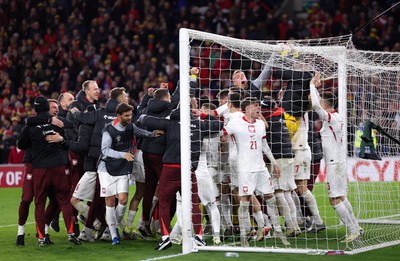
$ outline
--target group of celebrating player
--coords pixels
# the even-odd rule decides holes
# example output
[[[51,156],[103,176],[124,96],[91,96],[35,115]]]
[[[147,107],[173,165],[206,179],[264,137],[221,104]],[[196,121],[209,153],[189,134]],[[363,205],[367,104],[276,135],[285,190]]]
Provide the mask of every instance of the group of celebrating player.
[[[25,225],[31,201],[35,200],[35,218],[39,246],[50,245],[49,228],[59,232],[58,213],[62,210],[69,241],[79,245],[83,241],[93,242],[96,238],[112,241],[113,246],[120,243],[120,232],[127,239],[153,236],[150,226],[152,220],[159,220],[161,239],[155,250],[162,250],[181,242],[181,207],[180,203],[181,173],[179,85],[172,96],[164,84],[157,89],[149,89],[137,111],[140,116],[136,124],[132,123],[133,113],[124,88],[118,87],[111,90],[105,107],[96,108],[99,91],[96,81],[86,81],[75,98],[69,93],[62,94],[57,101],[40,96],[35,99],[36,116],[29,118],[19,138],[18,147],[25,150],[26,171],[19,214],[17,245],[24,245]],[[195,233],[193,243],[204,247],[202,217],[199,202],[204,206],[211,225],[214,245],[221,245],[221,238],[236,234],[232,206],[236,204],[241,246],[246,247],[250,238],[259,241],[273,235],[286,246],[290,244],[287,238],[299,236],[303,228],[307,233],[316,233],[327,228],[320,216],[316,200],[307,185],[311,172],[311,150],[308,139],[311,107],[319,116],[323,127],[319,130],[322,140],[323,158],[327,167],[327,183],[330,202],[348,230],[344,242],[351,242],[359,238],[362,233],[347,197],[346,155],[342,154],[344,121],[334,109],[334,96],[330,93],[323,93],[321,98],[317,89],[321,84],[319,72],[312,74],[308,72],[273,70],[266,64],[257,80],[249,82],[242,70],[235,71],[232,76],[232,87],[219,92],[219,108],[210,102],[203,102],[198,109],[198,67],[190,70],[191,102],[192,221]],[[273,77],[287,81],[287,85],[280,98],[263,97],[261,89],[263,82],[272,72]],[[130,202],[126,222],[124,218],[128,202],[129,183],[132,178],[136,183],[136,191]],[[143,208],[138,229],[133,225],[139,204],[143,197]],[[170,222],[175,212],[178,218],[174,228],[170,230]],[[303,213],[301,205],[307,206],[309,218]],[[78,220],[84,224],[83,230],[79,231]],[[284,217],[284,227],[280,221],[280,216]],[[50,202],[45,210],[47,197]],[[252,225],[250,213],[255,220]],[[264,154],[270,163],[265,163]]]

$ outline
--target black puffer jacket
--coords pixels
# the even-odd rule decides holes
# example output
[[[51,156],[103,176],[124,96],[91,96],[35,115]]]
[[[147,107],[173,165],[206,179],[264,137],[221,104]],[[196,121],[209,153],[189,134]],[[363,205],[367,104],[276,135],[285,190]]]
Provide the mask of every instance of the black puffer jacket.
[[[309,120],[309,124],[308,141],[312,154],[312,162],[320,161],[323,157],[323,153],[321,139],[319,132],[318,133],[315,126],[315,122],[319,120],[319,116],[316,112],[312,112],[310,111],[308,116]]]
[[[163,164],[181,164],[180,134],[180,108],[172,111],[169,119],[165,119],[148,116],[143,117],[142,121],[143,125],[149,128],[156,129],[166,130],[167,140],[167,145],[165,153],[163,157]],[[208,115],[202,121],[192,116],[191,121],[191,155],[192,169],[197,169],[200,154],[202,138],[206,135],[217,133],[222,129],[223,123],[217,120],[214,116]]]
[[[293,158],[294,156],[292,152],[292,143],[290,137],[283,114],[284,110],[281,108],[276,108],[270,115],[266,116],[266,119],[270,128],[266,130],[268,143],[275,158]]]
[[[94,104],[92,103],[86,99],[84,91],[80,90],[76,96],[76,100],[70,105],[70,109],[74,108],[78,108],[79,112],[84,112],[87,108],[88,106]],[[66,119],[72,122],[74,122],[74,128],[66,130],[66,136],[69,141],[77,141],[79,136],[79,128],[80,122],[76,121],[74,121],[74,115],[69,111],[67,115]],[[77,154],[80,151],[76,151]]]
[[[281,80],[288,81],[287,87],[285,91],[281,102],[281,106],[285,111],[287,113],[296,117],[300,117],[309,109],[310,105],[308,98],[310,91],[309,85],[312,78],[311,72],[298,71],[294,71],[286,70],[288,71],[280,70],[275,70],[273,73],[273,77]]]
[[[146,115],[162,118],[164,118],[170,115],[172,111],[171,107],[171,103],[154,99],[150,99],[148,103],[145,111],[144,111]],[[162,135],[154,139],[143,139],[141,144],[141,148],[143,152],[154,154],[163,155],[165,151],[167,143],[167,135]],[[150,131],[154,131],[154,129],[150,128],[144,128]]]
[[[31,157],[32,168],[52,168],[60,166],[66,165],[67,161],[65,155],[65,151],[67,148],[67,144],[63,143],[50,143],[46,141],[45,137],[48,135],[53,135],[57,133],[64,137],[64,130],[54,125],[47,123],[43,124],[39,124],[35,126],[30,126],[26,125],[22,130],[18,142],[18,148],[25,150],[30,147],[32,159]],[[44,121],[48,121],[52,116],[47,112],[38,113],[35,117],[44,119]]]
[[[85,124],[94,125],[92,134],[90,140],[90,146],[88,156],[95,158],[98,158],[101,154],[101,143],[102,131],[106,124],[116,119],[117,118],[116,113],[116,109],[119,104],[117,100],[113,99],[109,99],[106,104],[105,108],[100,108],[94,111],[86,113],[76,112],[74,115],[75,120],[81,124]]]

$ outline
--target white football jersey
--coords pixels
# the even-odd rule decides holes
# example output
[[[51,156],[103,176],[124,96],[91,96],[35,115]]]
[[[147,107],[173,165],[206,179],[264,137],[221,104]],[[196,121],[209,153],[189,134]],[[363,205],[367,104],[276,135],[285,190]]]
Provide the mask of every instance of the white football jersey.
[[[295,150],[304,150],[309,149],[308,138],[309,124],[308,115],[306,112],[300,119],[300,121],[298,129],[293,137],[292,142],[292,149]]]
[[[263,152],[271,161],[275,161],[266,140],[266,131],[264,123],[260,120],[249,123],[244,116],[242,118],[230,119],[227,125],[223,129],[225,135],[233,135],[235,142],[238,155],[237,156],[237,164],[239,172],[254,172],[263,171],[266,169],[264,160],[263,159]]]
[[[237,150],[236,146],[235,139],[234,135],[230,135],[228,136],[229,152],[229,156],[230,164],[236,164],[237,162]],[[226,123],[227,123],[231,120],[237,119],[241,119],[244,115],[242,112],[238,111],[236,112],[231,112],[227,118],[226,119]]]
[[[225,104],[220,106],[216,109],[214,111],[215,116],[219,118],[224,120],[224,124],[228,123],[226,121],[229,116],[230,112],[230,111],[226,102]]]
[[[310,87],[313,108],[314,108],[321,118],[323,122],[322,127],[320,130],[321,137],[323,150],[323,155],[325,164],[332,164],[346,161],[346,156],[342,153],[344,130],[343,132],[344,122],[342,118],[336,111],[328,112],[323,109],[320,104],[319,100],[319,96],[315,86],[311,84]]]

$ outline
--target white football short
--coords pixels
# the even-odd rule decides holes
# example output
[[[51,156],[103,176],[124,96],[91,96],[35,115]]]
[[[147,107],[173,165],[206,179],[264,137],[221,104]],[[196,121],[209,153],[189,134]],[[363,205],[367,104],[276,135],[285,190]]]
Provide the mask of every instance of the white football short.
[[[265,167],[265,171],[253,172],[238,172],[238,180],[239,196],[244,196],[253,195],[254,192],[257,195],[262,195],[274,193],[274,190],[271,177],[267,169]]]
[[[77,198],[81,200],[92,201],[94,197],[94,196],[96,185],[97,172],[90,171],[86,171],[79,181],[75,188],[73,195],[73,197]]]
[[[107,197],[117,195],[120,193],[128,193],[129,191],[129,175],[116,176],[112,176],[106,172],[98,172],[99,176],[100,184],[100,196],[103,197]]]
[[[294,168],[294,159],[290,158],[279,158],[281,159],[276,159],[277,162],[280,170],[280,178],[278,179],[276,178],[273,166],[271,169],[273,185],[275,190],[291,191],[297,188],[295,181]]]
[[[294,162],[295,180],[306,180],[310,179],[311,156],[311,151],[309,147],[307,149],[299,150],[295,150],[294,153],[295,155]]]
[[[207,205],[209,203],[215,202],[216,198],[219,194],[217,187],[212,178],[208,170],[208,167],[204,164],[199,164],[199,165],[195,172],[196,178],[197,179],[198,195],[203,205]]]
[[[142,152],[141,150],[137,150],[134,157],[132,174],[130,175],[130,179],[136,182],[145,183],[145,176],[143,159]]]
[[[346,168],[346,163],[344,162],[340,162],[342,163],[330,164],[326,165],[327,186],[328,188],[328,195],[330,198],[334,198],[344,196],[346,196],[348,191],[348,186]]]
[[[233,190],[239,186],[238,175],[238,168],[237,163],[231,163],[230,166],[230,186],[231,190]]]

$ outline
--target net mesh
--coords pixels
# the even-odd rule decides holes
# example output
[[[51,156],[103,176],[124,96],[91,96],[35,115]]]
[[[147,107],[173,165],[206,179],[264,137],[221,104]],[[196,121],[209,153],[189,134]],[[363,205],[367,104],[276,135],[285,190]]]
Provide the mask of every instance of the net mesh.
[[[257,251],[270,251],[274,249],[285,249],[291,252],[342,250],[360,252],[382,246],[399,243],[400,233],[400,204],[398,200],[400,193],[398,174],[400,167],[399,135],[400,125],[399,101],[400,97],[400,54],[396,53],[360,51],[355,48],[351,40],[351,35],[329,38],[286,41],[260,41],[237,39],[188,29],[190,40],[189,64],[181,64],[180,66],[198,67],[200,71],[198,77],[199,89],[193,90],[200,106],[205,103],[213,103],[218,107],[217,93],[232,86],[231,77],[235,70],[242,70],[250,81],[255,80],[261,73],[263,67],[267,65],[274,70],[278,69],[298,71],[319,71],[323,80],[322,92],[332,92],[339,97],[336,107],[346,120],[347,130],[347,169],[349,184],[348,198],[364,232],[360,238],[350,243],[342,243],[347,231],[330,204],[326,184],[326,168],[322,161],[318,178],[313,190],[321,216],[328,228],[318,233],[302,233],[295,237],[288,237],[291,246],[284,245],[276,236],[261,241],[249,240],[249,248],[240,248],[241,251],[255,251],[253,247],[257,247]],[[237,223],[237,204],[229,194],[230,205],[226,205],[222,197],[216,199],[221,202],[220,213],[222,247],[233,247],[240,246],[239,235],[223,236],[226,229],[226,216],[222,213],[224,208],[231,208],[233,224]],[[275,78],[269,74],[262,82],[263,95],[273,96],[278,102],[291,79]],[[363,148],[361,137],[364,133],[364,125],[368,120],[380,127],[381,132],[370,130],[374,146]],[[379,161],[359,159],[360,150],[378,155],[383,159]],[[226,172],[224,165],[219,163],[216,173]],[[221,246],[199,248],[199,249],[218,250]],[[315,131],[318,132],[318,122],[315,120]],[[209,245],[213,244],[211,231]],[[285,222],[281,216],[282,228]],[[341,65],[346,70],[340,72]],[[376,153],[372,151],[375,147]]]

